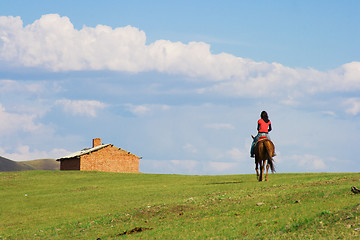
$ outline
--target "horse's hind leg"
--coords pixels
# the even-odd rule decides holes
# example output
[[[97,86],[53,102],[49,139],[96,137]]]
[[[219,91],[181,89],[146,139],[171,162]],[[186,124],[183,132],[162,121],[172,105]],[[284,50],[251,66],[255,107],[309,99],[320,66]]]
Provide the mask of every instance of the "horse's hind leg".
[[[265,173],[265,161],[263,161],[262,170],[262,175],[261,173],[262,176],[262,180]],[[266,173],[266,177],[267,179],[267,175]]]
[[[259,173],[258,162],[257,161],[255,162],[256,166],[255,168],[257,175],[257,180],[259,180]]]
[[[267,162],[266,170],[266,174],[265,181],[268,181],[268,177],[269,163],[269,159]],[[265,165],[265,164],[264,163],[264,165]]]
[[[264,162],[262,161],[260,161],[260,174],[258,180],[261,182],[263,180],[264,166]]]

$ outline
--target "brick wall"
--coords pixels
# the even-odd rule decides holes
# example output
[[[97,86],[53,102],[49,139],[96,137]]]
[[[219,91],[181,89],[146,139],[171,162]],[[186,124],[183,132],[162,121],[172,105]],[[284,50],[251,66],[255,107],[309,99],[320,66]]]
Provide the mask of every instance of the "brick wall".
[[[80,161],[80,170],[85,171],[95,171],[116,172],[139,173],[139,157],[119,148],[110,145],[103,148],[85,155],[81,156]]]

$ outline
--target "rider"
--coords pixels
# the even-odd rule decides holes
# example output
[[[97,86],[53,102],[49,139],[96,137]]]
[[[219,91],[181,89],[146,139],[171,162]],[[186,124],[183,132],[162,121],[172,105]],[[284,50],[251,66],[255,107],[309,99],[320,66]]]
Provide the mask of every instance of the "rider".
[[[255,157],[254,152],[254,147],[256,143],[260,138],[260,137],[265,136],[267,137],[267,139],[271,140],[268,133],[272,130],[271,123],[271,122],[268,117],[268,115],[266,111],[262,111],[261,114],[261,119],[258,120],[258,124],[257,128],[258,132],[257,136],[255,137],[251,146],[251,150],[250,153],[252,158]]]

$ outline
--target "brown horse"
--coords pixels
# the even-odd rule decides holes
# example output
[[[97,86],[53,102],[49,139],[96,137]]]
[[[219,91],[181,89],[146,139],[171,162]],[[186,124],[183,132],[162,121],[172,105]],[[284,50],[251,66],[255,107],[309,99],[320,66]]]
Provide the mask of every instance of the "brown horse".
[[[263,175],[265,168],[265,162],[267,161],[265,182],[266,181],[268,180],[268,174],[269,166],[273,174],[275,171],[274,162],[273,158],[275,149],[274,145],[269,139],[265,138],[266,139],[260,139],[256,144],[254,148],[256,169],[258,182],[263,180]],[[259,174],[258,165],[260,165],[260,172]],[[254,139],[253,135],[252,138]]]

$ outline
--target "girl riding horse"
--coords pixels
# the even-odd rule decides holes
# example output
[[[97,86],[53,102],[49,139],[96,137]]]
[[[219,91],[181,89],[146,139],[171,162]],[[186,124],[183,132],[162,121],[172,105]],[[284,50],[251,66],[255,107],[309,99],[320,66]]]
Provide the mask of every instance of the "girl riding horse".
[[[255,157],[254,152],[254,147],[256,143],[261,137],[265,137],[270,140],[271,140],[268,133],[272,130],[271,122],[268,117],[268,115],[266,111],[262,111],[260,116],[262,117],[258,120],[258,125],[257,127],[258,133],[254,139],[252,143],[251,148],[250,154],[253,159]]]

